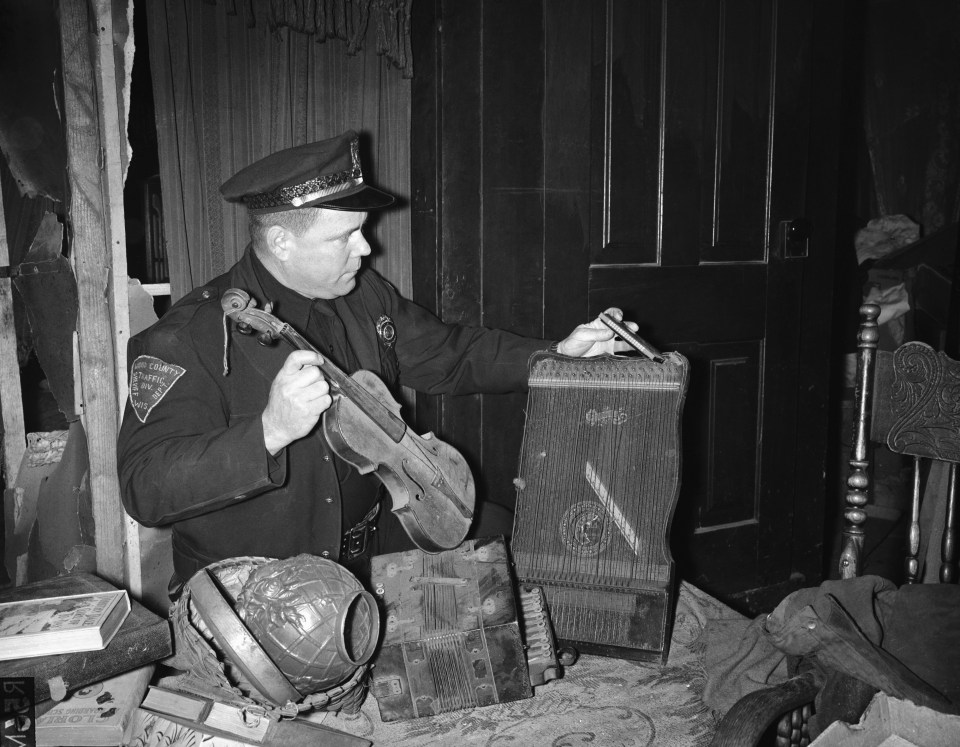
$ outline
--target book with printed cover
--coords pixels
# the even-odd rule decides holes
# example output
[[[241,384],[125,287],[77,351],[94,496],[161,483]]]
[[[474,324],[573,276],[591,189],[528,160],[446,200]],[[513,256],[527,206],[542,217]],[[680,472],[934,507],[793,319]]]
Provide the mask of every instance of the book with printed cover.
[[[256,747],[255,743],[244,742],[239,739],[208,734],[182,723],[178,723],[153,712],[141,708],[136,711],[133,721],[133,728],[127,743],[131,747]]]
[[[35,687],[35,700],[39,704],[51,699],[62,700],[67,694],[85,686],[108,679],[167,657],[172,653],[172,634],[169,619],[153,612],[134,599],[130,598],[131,610],[111,641],[101,650],[34,656],[18,654],[19,658],[4,661],[0,659],[0,678],[31,677]],[[16,587],[0,590],[0,603],[19,602],[61,596],[117,591],[117,587],[93,574],[84,572],[59,576]]]
[[[72,595],[44,597],[0,604],[0,660],[104,649],[114,636],[130,612],[130,601],[125,589]]]
[[[274,720],[266,716],[262,709],[223,702],[194,694],[159,686],[150,686],[139,710],[165,720],[168,737],[174,731],[182,737],[189,736],[189,731],[199,732],[221,740],[237,740],[240,744],[255,747],[310,747],[317,744],[326,747],[370,747],[371,740],[334,729],[302,718]],[[170,723],[183,727],[178,732]]]
[[[132,729],[134,717],[155,670],[155,666],[151,664],[109,679],[80,688],[36,719],[36,747],[108,747],[126,745]]]

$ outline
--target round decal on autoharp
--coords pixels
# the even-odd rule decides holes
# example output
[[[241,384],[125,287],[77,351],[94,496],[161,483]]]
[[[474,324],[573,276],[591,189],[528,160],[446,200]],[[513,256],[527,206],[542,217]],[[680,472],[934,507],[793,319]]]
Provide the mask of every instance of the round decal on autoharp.
[[[144,423],[152,410],[170,390],[177,381],[185,372],[184,367],[167,363],[156,357],[147,355],[141,355],[135,359],[131,367],[130,380],[130,402],[139,420]]]

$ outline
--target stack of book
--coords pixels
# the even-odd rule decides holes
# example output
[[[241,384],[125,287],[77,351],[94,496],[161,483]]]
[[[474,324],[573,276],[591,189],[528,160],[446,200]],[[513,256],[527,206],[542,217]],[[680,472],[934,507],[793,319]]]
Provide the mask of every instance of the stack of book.
[[[128,593],[87,572],[57,577],[0,591],[0,677],[5,691],[20,694],[11,704],[5,698],[0,743],[28,745],[125,745],[136,713],[158,661],[173,653],[170,623],[130,598]]]
[[[151,664],[95,684],[82,687],[41,715],[36,720],[36,747],[109,747],[130,744],[136,711],[142,700],[156,668]]]
[[[370,747],[371,741],[364,738],[335,730],[320,724],[299,718],[290,720],[272,720],[258,713],[258,709],[245,707],[158,686],[151,686],[142,702],[139,719],[143,731],[133,734],[140,739],[136,744],[176,747],[192,745],[190,732],[202,732],[218,742],[203,741],[203,747],[213,744],[224,747],[238,745],[258,747],[306,747],[316,745],[327,747]]]
[[[130,613],[130,600],[125,590],[115,590],[48,597],[0,603],[0,660],[97,650],[102,650],[110,642]]]
[[[33,678],[37,704],[52,699],[61,700],[70,692],[156,662],[172,654],[172,636],[169,621],[148,610],[122,590],[92,574],[80,573],[57,577],[0,591],[0,653],[0,678]]]

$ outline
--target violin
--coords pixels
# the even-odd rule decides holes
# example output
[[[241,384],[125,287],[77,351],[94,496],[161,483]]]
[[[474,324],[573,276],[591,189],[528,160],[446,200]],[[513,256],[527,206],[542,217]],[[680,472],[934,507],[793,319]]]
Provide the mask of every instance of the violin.
[[[282,338],[298,349],[316,352],[321,360],[319,367],[330,384],[334,404],[323,414],[322,427],[328,443],[335,453],[363,474],[375,473],[392,497],[392,510],[413,542],[427,553],[437,553],[457,547],[464,540],[473,519],[475,504],[475,487],[472,472],[460,452],[429,433],[419,436],[412,432],[400,415],[400,406],[382,380],[372,372],[362,369],[348,376],[289,325],[267,311],[256,308],[256,301],[242,289],[229,289],[222,295],[221,302],[223,312],[237,323],[239,331],[248,334],[256,332],[259,343],[269,345]]]

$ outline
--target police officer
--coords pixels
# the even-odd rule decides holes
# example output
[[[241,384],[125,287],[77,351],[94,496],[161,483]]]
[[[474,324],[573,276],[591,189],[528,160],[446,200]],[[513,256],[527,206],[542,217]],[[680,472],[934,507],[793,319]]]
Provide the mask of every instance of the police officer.
[[[371,251],[362,231],[369,212],[391,206],[393,197],[363,182],[356,133],[349,131],[336,138],[283,150],[244,168],[220,188],[225,199],[247,206],[252,240],[241,259],[224,274],[185,296],[155,325],[131,339],[128,349],[130,392],[119,437],[118,460],[123,503],[129,515],[146,526],[172,525],[175,576],[171,583],[171,597],[198,569],[223,558],[251,555],[284,558],[304,552],[334,559],[354,568],[359,557],[413,547],[381,498],[382,487],[373,475],[362,476],[331,450],[317,422],[333,400],[316,352],[261,345],[255,336],[242,335],[225,315],[219,300],[226,289],[239,288],[293,327],[347,373],[366,368],[392,388],[402,384],[424,393],[508,392],[526,389],[527,361],[531,353],[551,347],[566,355],[594,355],[615,350],[612,332],[597,321],[581,326],[561,342],[525,338],[505,331],[445,324],[421,307],[400,297],[392,286],[362,261]],[[483,506],[473,537],[510,532],[510,518]]]

